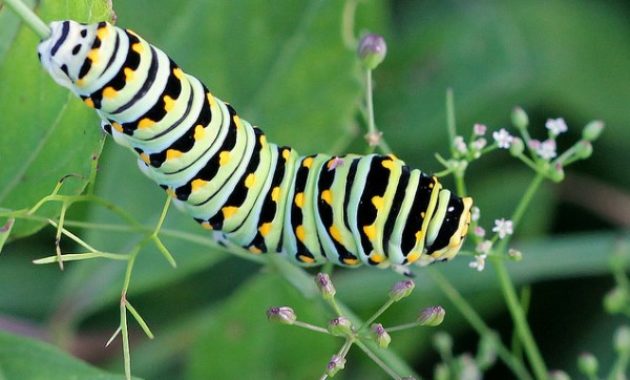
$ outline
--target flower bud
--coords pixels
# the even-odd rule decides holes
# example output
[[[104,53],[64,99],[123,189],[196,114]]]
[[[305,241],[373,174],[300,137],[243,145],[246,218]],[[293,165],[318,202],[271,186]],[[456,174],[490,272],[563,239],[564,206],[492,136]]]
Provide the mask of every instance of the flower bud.
[[[442,355],[450,355],[452,351],[452,344],[453,344],[451,336],[443,332],[438,332],[433,337],[433,344],[437,351]]]
[[[511,117],[512,123],[515,127],[519,129],[523,129],[527,128],[529,122],[528,117],[524,110],[520,107],[515,107],[512,112]]]
[[[618,313],[625,309],[628,304],[630,304],[630,296],[624,287],[616,287],[607,293],[604,298],[604,307],[607,312],[613,314]]]
[[[345,368],[346,360],[344,357],[337,355],[333,355],[333,356],[327,365],[326,372],[326,373],[329,377],[333,377],[341,370]]]
[[[617,352],[622,353],[630,353],[630,327],[626,326],[621,326],[615,331],[614,338],[614,347]]]
[[[589,377],[596,377],[598,369],[598,361],[596,357],[590,353],[581,353],[578,358],[578,367],[581,372]]]
[[[587,141],[594,141],[599,138],[604,128],[604,122],[596,120],[598,121],[593,121],[587,124],[583,130],[582,134],[582,138]]]
[[[348,318],[341,316],[333,319],[329,322],[328,326],[328,330],[332,335],[337,336],[348,336],[354,333],[351,322]]]
[[[586,159],[592,155],[593,149],[592,145],[590,142],[586,141],[582,141],[577,143],[577,145],[575,153],[576,157],[577,157],[581,159]]]
[[[554,370],[550,372],[549,373],[549,377],[547,377],[551,380],[571,380],[571,379],[564,371],[560,370]]]
[[[552,167],[549,167],[547,171],[549,178],[553,181],[557,183],[562,181],[565,177],[565,174],[563,168],[561,164],[557,164]]]
[[[358,55],[364,67],[370,70],[374,70],[385,58],[387,51],[387,46],[383,37],[375,34],[367,34],[361,38],[358,47]]]
[[[383,327],[380,323],[376,323],[371,325],[371,331],[373,339],[378,343],[379,347],[383,348],[387,348],[391,342],[391,338],[389,334]]]
[[[416,321],[422,326],[430,326],[432,327],[440,325],[443,321],[445,316],[445,310],[440,306],[434,306],[423,309],[420,313]]]
[[[516,249],[510,248],[508,251],[508,257],[512,260],[517,262],[522,260],[522,253],[521,251]]]
[[[401,281],[397,282],[392,288],[389,293],[390,299],[397,302],[406,297],[410,295],[415,287],[415,284],[413,280],[408,279]]]
[[[322,273],[318,273],[315,279],[316,284],[322,294],[323,298],[329,300],[333,298],[336,293],[336,290],[332,283],[328,274]]]
[[[523,153],[524,149],[524,145],[523,140],[517,137],[514,137],[510,146],[509,150],[511,155],[517,157],[515,156],[519,156]]]
[[[297,317],[294,311],[291,307],[284,306],[282,307],[272,307],[267,310],[267,316],[270,321],[276,322],[289,325],[293,324],[297,319]]]

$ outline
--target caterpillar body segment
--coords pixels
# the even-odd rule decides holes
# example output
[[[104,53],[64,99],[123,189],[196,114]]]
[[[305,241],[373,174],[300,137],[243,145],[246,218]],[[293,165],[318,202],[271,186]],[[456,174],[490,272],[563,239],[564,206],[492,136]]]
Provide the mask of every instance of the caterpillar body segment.
[[[115,141],[135,152],[141,170],[172,196],[177,207],[190,215],[205,228],[254,254],[277,252],[302,265],[317,265],[329,261],[351,267],[363,264],[380,267],[396,266],[450,259],[459,251],[468,228],[472,199],[459,197],[442,187],[436,178],[409,167],[393,156],[371,155],[350,155],[335,157],[324,154],[301,156],[293,149],[268,142],[263,132],[238,116],[233,108],[210,93],[203,83],[182,71],[166,54],[131,31],[119,28],[105,22],[87,25],[68,20],[50,23],[52,34],[40,43],[38,51],[42,64],[56,82],[70,89],[101,116],[103,130],[112,135]]]

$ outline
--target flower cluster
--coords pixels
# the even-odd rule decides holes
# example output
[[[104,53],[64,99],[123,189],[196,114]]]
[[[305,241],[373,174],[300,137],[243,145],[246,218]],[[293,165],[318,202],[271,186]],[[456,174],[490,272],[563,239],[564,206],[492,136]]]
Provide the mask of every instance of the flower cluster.
[[[386,328],[380,323],[372,323],[394,303],[410,296],[415,287],[414,281],[407,279],[398,282],[390,289],[387,300],[383,306],[364,323],[358,324],[343,314],[335,299],[336,290],[328,274],[320,273],[315,276],[315,283],[323,299],[330,305],[337,315],[331,319],[326,327],[313,325],[299,320],[293,308],[288,306],[272,307],[267,310],[268,320],[276,323],[296,326],[337,337],[345,338],[345,342],[339,351],[331,358],[325,369],[323,378],[332,377],[345,368],[347,354],[352,345],[357,345],[364,350],[370,348],[363,343],[367,339],[373,341],[382,349],[387,348],[392,340],[390,332],[399,331],[419,326],[434,327],[441,324],[445,316],[445,310],[440,306],[431,306],[421,310],[414,321],[396,326]],[[391,373],[392,368],[383,368],[386,372]],[[386,364],[376,362],[382,366]],[[371,358],[373,353],[368,353]]]

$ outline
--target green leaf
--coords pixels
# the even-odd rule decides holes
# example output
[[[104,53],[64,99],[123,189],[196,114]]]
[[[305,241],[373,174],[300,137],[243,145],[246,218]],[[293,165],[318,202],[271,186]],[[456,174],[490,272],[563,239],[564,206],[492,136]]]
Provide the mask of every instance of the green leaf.
[[[0,147],[3,162],[0,166],[0,206],[9,209],[19,209],[33,206],[38,200],[51,192],[57,181],[67,174],[78,174],[82,179],[69,179],[64,185],[64,194],[78,194],[86,185],[91,162],[100,152],[100,134],[94,113],[71,96],[68,91],[55,84],[42,69],[36,57],[37,36],[22,25],[5,55],[0,52],[0,111],[2,117]],[[110,2],[103,0],[88,2],[67,1],[44,2],[39,12],[40,16],[47,21],[62,17],[87,21],[111,17]],[[19,220],[13,230],[14,237],[34,234],[44,223],[29,223]],[[15,23],[15,18],[5,6],[0,14],[7,22]],[[44,207],[42,214],[49,217],[57,215],[58,207]]]
[[[78,380],[123,380],[124,376],[109,374],[93,367],[65,353],[50,345],[27,338],[0,332],[0,379],[47,380],[65,380],[69,379]]]

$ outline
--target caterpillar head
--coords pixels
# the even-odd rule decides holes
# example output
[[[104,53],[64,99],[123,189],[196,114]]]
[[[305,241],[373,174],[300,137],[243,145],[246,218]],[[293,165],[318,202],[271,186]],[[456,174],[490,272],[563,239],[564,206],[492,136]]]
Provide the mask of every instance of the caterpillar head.
[[[449,260],[456,256],[460,249],[467,233],[471,218],[471,209],[473,202],[471,197],[460,198],[448,190],[442,189],[439,194],[438,201],[433,217],[428,227],[426,242],[426,260],[422,261],[428,262]]]
[[[50,24],[51,32],[50,36],[42,40],[38,46],[38,55],[43,66],[57,83],[68,88],[73,89],[73,85],[77,82],[81,70],[95,41],[96,29],[96,25],[86,25],[73,21],[55,21]]]

